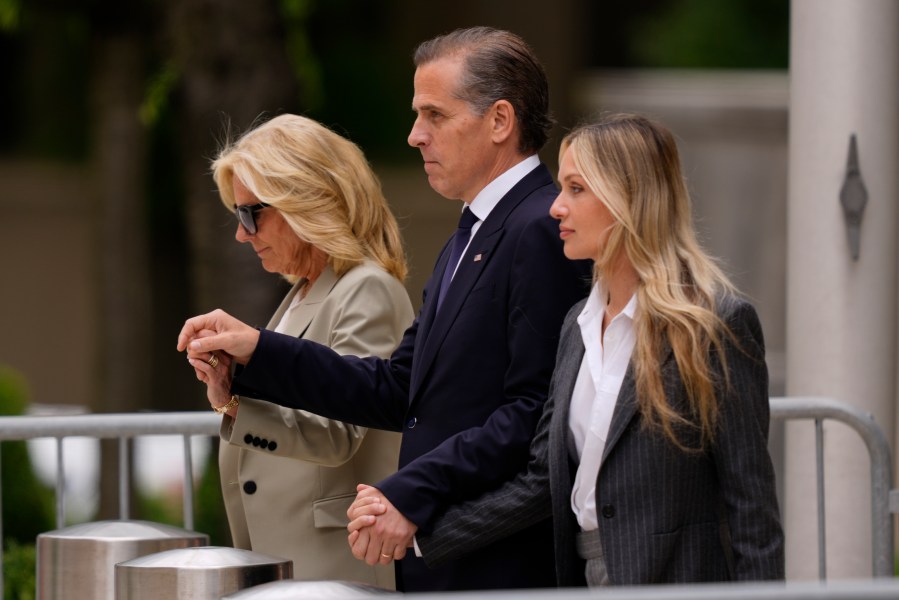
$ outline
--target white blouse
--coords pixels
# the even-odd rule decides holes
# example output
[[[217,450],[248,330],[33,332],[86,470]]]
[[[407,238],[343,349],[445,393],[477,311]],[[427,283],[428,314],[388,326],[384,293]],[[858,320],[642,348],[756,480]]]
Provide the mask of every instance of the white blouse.
[[[610,424],[620,389],[635,345],[634,318],[636,307],[636,295],[632,296],[622,311],[612,319],[603,334],[602,328],[607,296],[599,282],[593,288],[578,321],[585,348],[585,352],[571,398],[569,425],[580,461],[571,496],[571,507],[583,531],[598,529],[595,488]]]

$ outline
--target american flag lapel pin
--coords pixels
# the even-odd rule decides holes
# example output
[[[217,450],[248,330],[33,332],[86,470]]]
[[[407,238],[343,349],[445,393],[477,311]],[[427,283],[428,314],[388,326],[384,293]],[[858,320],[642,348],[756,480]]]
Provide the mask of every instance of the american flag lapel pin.
[[[482,257],[482,255],[480,252],[473,257],[473,262],[477,262],[481,261]]]

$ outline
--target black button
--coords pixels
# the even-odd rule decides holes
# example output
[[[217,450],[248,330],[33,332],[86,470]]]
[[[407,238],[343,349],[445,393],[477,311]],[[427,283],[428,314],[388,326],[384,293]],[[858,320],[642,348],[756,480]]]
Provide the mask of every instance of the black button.
[[[253,438],[253,437],[250,433],[246,434],[244,438],[244,442],[249,445],[250,444],[252,444]]]
[[[251,495],[255,493],[257,489],[257,486],[254,481],[248,481],[243,484],[243,489],[245,493]]]
[[[411,417],[407,422],[407,428],[412,429],[417,425],[417,418],[415,417]]]
[[[277,443],[274,441],[270,441],[268,445],[268,449],[271,451],[275,451],[277,447]]]
[[[601,510],[601,513],[604,518],[610,518],[614,517],[615,513],[614,506],[610,505],[604,505]]]
[[[254,437],[252,441],[252,445],[257,447],[260,446],[261,442],[261,437],[260,439],[257,435],[256,437]]]
[[[263,438],[260,443],[261,448],[265,449],[268,445],[268,440]]]

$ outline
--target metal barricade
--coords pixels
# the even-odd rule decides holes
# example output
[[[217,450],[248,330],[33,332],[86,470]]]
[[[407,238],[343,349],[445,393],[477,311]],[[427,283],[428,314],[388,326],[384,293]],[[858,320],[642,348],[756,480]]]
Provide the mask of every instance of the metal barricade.
[[[56,519],[57,529],[65,526],[65,472],[63,458],[63,448],[65,437],[91,437],[99,439],[118,439],[119,471],[118,475],[119,493],[119,519],[129,519],[130,483],[128,440],[134,437],[171,434],[182,435],[184,440],[183,511],[184,527],[191,531],[194,526],[192,457],[190,437],[195,435],[208,436],[217,436],[222,417],[210,412],[173,412],[169,413],[95,414],[57,416],[16,416],[0,417],[0,441],[25,440],[40,438],[56,438]],[[2,550],[2,523],[0,523],[0,590],[3,589]]]
[[[875,421],[873,415],[849,404],[828,398],[814,397],[773,397],[770,401],[772,420],[813,419],[815,424],[817,484],[819,578],[826,579],[826,540],[825,529],[823,431],[823,420],[828,419],[837,420],[853,428],[866,444],[871,462],[872,573],[874,577],[887,577],[893,575],[894,563],[893,526],[891,515],[891,496],[896,496],[892,489],[892,460],[890,446],[882,430]]]
[[[178,434],[184,436],[184,471],[183,504],[184,528],[193,529],[193,482],[190,436],[214,436],[218,434],[221,417],[209,412],[175,412],[171,413],[95,414],[71,416],[32,416],[0,417],[0,441],[55,438],[57,447],[56,508],[57,527],[65,524],[65,477],[63,459],[63,442],[66,437],[89,437],[119,440],[119,518],[128,519],[130,479],[127,441],[131,438],[152,435]],[[871,459],[872,572],[874,577],[887,577],[893,575],[893,530],[891,513],[899,512],[899,492],[892,490],[892,463],[891,450],[884,434],[871,414],[837,400],[815,397],[771,397],[771,420],[813,419],[816,429],[819,575],[822,580],[826,577],[824,511],[823,420],[829,419],[837,420],[853,428],[865,442]],[[0,590],[2,586],[2,544],[0,544]]]

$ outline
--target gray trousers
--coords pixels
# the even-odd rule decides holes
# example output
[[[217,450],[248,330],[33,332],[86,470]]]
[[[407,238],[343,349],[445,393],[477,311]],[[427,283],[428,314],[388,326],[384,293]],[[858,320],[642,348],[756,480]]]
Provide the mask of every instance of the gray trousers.
[[[577,534],[576,543],[578,555],[582,558],[586,560],[585,575],[589,587],[606,586],[611,585],[608,575],[598,529],[589,531],[582,531]]]

